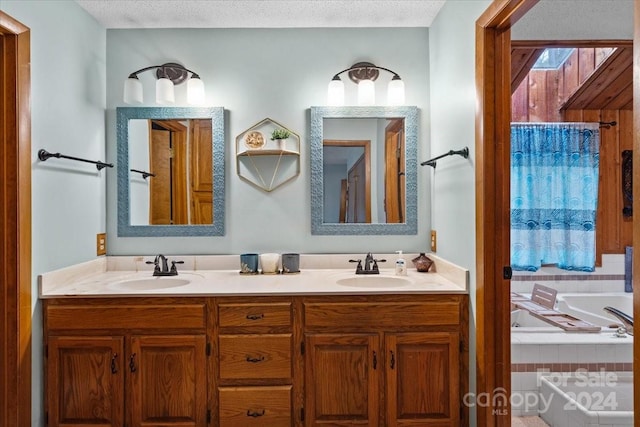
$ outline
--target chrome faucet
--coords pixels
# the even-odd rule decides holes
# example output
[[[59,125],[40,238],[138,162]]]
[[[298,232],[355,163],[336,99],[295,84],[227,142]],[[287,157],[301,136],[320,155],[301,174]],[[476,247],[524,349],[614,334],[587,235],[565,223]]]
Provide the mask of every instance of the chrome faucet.
[[[603,308],[603,310],[611,314],[615,317],[620,320],[626,330],[629,335],[633,335],[633,318],[627,314],[613,307],[608,306]]]
[[[371,253],[367,253],[365,257],[364,268],[362,264],[362,260],[359,259],[355,260],[350,260],[348,262],[357,263],[355,274],[379,274],[378,262],[386,262],[386,259],[375,259]]]
[[[147,261],[146,264],[153,264],[155,265],[153,273],[153,276],[172,276],[179,275],[175,264],[184,264],[184,261],[171,261],[171,269],[168,265],[168,259],[164,255],[160,254],[155,257],[154,261]]]

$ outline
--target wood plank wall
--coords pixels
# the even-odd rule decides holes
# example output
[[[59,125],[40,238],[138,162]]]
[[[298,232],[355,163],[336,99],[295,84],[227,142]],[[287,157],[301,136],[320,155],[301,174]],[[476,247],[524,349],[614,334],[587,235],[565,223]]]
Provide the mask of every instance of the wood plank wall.
[[[622,150],[631,150],[633,145],[632,110],[569,110],[561,111],[561,106],[566,100],[606,57],[610,52],[610,48],[581,48],[576,50],[560,70],[532,70],[512,95],[512,121],[517,122],[560,122],[564,121],[605,122],[617,121],[617,125],[609,128],[601,127],[599,199],[596,223],[596,239],[597,265],[601,265],[601,254],[623,254],[625,246],[632,246],[632,217],[624,218],[622,214],[623,204],[622,185],[621,156]]]
[[[531,70],[512,95],[512,122],[563,122],[561,108],[564,103],[580,86],[602,61],[612,52],[613,48],[577,48],[559,70]]]

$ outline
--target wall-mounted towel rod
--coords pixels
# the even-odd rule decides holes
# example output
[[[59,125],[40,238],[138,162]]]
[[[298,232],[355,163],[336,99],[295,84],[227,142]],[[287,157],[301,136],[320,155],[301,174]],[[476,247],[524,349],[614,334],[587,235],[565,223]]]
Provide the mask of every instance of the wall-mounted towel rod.
[[[469,151],[468,147],[464,147],[463,149],[459,150],[450,150],[450,151],[446,153],[428,160],[421,163],[420,165],[422,166],[427,165],[432,166],[435,170],[437,160],[447,156],[458,155],[459,155],[467,159],[469,155]]]
[[[135,169],[130,169],[131,172],[141,173],[143,179],[147,179],[149,177],[155,177],[155,174],[148,172]]]
[[[616,126],[617,124],[617,122],[616,121],[604,122],[600,121],[599,124],[601,128],[605,128],[608,129],[613,126]]]
[[[100,161],[94,161],[75,157],[59,154],[61,153],[51,153],[41,148],[38,152],[38,157],[41,161],[45,161],[52,157],[59,158],[63,158],[78,161],[95,164],[98,171],[106,167],[112,168],[113,164],[109,163],[105,163]]]

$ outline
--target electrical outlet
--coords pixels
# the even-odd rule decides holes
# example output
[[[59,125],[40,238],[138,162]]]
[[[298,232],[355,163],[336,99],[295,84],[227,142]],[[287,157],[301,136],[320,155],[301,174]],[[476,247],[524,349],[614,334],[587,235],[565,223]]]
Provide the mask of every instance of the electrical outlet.
[[[436,232],[435,230],[431,230],[431,239],[430,244],[431,248],[431,252],[436,252],[437,246]]]
[[[96,240],[97,246],[97,254],[98,256],[102,255],[106,255],[106,233],[98,233],[97,236],[97,242]]]

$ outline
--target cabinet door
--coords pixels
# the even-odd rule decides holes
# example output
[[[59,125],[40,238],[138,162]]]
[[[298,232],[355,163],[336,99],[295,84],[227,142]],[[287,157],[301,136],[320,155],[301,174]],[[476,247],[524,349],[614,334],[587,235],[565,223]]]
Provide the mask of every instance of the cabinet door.
[[[378,426],[380,391],[379,387],[381,367],[379,351],[379,334],[307,334],[305,348],[305,410],[306,426],[326,425],[337,426]]]
[[[123,359],[124,341],[123,337],[50,337],[48,341],[47,388],[49,426],[124,426],[124,384]]]
[[[206,384],[206,360],[205,349],[206,339],[204,335],[187,335],[183,336],[135,336],[131,338],[130,353],[127,362],[126,370],[130,378],[130,415],[133,426],[205,426],[207,397]]]
[[[387,426],[459,426],[460,421],[459,384],[459,333],[434,332],[432,333],[413,333],[389,334],[385,336],[386,377],[387,395],[386,406]]]

